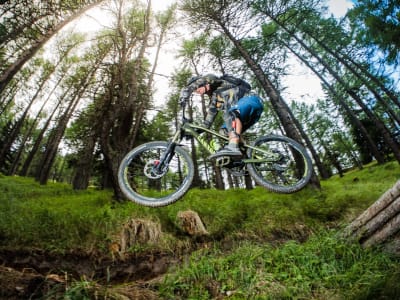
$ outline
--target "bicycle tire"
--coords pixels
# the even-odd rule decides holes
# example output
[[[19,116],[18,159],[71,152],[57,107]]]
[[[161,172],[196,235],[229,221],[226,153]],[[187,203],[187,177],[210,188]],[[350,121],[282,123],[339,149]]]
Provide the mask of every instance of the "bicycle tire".
[[[294,140],[284,136],[274,135],[268,135],[257,139],[253,145],[257,148],[248,148],[247,154],[249,158],[265,159],[259,163],[248,163],[246,168],[256,183],[273,192],[288,194],[296,192],[300,190],[306,186],[310,180],[313,171],[311,158],[304,147]],[[272,153],[268,156],[275,157],[274,160],[265,155],[266,152]],[[255,149],[260,147],[264,152]]]
[[[193,180],[194,172],[194,165],[189,153],[179,146],[175,147],[172,159],[168,167],[164,173],[156,177],[149,171],[154,164],[158,162],[168,146],[168,142],[158,141],[143,144],[130,151],[121,161],[118,172],[118,182],[121,190],[127,199],[144,206],[155,207],[165,206],[174,203],[186,193],[190,187]]]

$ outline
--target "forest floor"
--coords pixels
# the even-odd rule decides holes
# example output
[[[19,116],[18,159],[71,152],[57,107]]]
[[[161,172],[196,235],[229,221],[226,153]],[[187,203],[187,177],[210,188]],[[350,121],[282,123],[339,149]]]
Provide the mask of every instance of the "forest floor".
[[[136,254],[126,255],[122,258],[100,253],[88,253],[78,250],[65,254],[55,254],[40,249],[8,250],[0,249],[0,299],[8,300],[33,299],[65,299],[66,291],[79,281],[83,283],[87,280],[96,284],[90,287],[86,286],[88,290],[92,289],[92,294],[98,294],[99,299],[129,299],[142,300],[160,299],[157,291],[159,284],[164,281],[164,275],[180,266],[189,259],[191,253],[201,249],[213,247],[213,242],[218,243],[222,241],[210,241],[206,239],[194,240],[187,253],[173,253],[169,251],[157,251],[151,250]],[[263,241],[268,243],[279,244],[287,242],[287,236],[275,237],[273,241]],[[231,240],[226,243],[222,242],[224,251],[229,252],[234,245]],[[307,238],[307,233],[296,233],[300,243]],[[82,299],[79,290],[76,296],[71,290],[69,299]],[[118,287],[114,292],[112,286]]]
[[[72,191],[70,187],[56,184],[43,187],[26,178],[0,176],[0,299],[191,299],[400,299],[398,259],[384,253],[380,249],[364,250],[357,243],[351,244],[338,238],[338,232],[374,202],[400,178],[400,166],[394,162],[381,166],[372,165],[346,174],[343,178],[335,177],[323,183],[322,191],[307,189],[291,195],[278,195],[259,188],[252,190],[191,190],[183,199],[168,207],[151,209],[128,203],[117,204],[111,201],[111,194],[96,190],[84,192]],[[176,217],[180,211],[197,211],[208,231],[202,236],[190,236],[179,228]],[[126,231],[127,223],[132,230]]]

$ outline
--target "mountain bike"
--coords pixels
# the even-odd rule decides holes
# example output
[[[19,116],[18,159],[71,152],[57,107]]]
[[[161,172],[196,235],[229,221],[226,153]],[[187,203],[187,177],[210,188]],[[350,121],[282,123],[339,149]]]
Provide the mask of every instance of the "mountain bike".
[[[218,150],[218,144],[228,143],[229,138],[225,135],[197,124],[185,117],[186,101],[182,104],[182,121],[175,133],[169,141],[154,141],[143,144],[130,151],[121,161],[118,172],[118,181],[122,192],[129,200],[145,206],[156,207],[165,206],[173,203],[182,198],[192,185],[194,174],[194,164],[190,153],[182,142],[185,138],[192,137],[211,155]],[[252,143],[242,142],[240,146],[242,157],[220,157],[215,160],[215,165],[226,169],[234,176],[250,175],[255,183],[271,191],[279,193],[294,193],[305,187],[311,178],[312,170],[312,162],[306,150],[302,145],[290,138],[278,135],[268,135],[256,138]]]

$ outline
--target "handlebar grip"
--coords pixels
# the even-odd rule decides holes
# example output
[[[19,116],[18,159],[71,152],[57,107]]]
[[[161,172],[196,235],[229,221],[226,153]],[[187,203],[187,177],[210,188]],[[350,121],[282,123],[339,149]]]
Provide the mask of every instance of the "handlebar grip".
[[[180,97],[182,99],[188,99],[190,97],[191,91],[189,89],[185,88],[181,90]]]
[[[185,98],[181,97],[180,100],[180,105],[181,107],[185,106],[188,101],[188,98]]]

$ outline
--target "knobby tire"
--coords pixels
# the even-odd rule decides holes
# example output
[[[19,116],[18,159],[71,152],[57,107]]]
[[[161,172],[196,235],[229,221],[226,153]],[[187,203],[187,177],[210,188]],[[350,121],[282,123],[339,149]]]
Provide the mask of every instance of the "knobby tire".
[[[258,138],[254,143],[254,146],[265,150],[269,155],[249,147],[247,154],[249,158],[264,159],[264,162],[256,163],[248,163],[247,168],[248,172],[257,183],[267,189],[274,192],[287,194],[297,192],[306,186],[310,180],[312,173],[312,161],[305,148],[297,142],[285,136],[274,135],[271,135]],[[269,158],[274,156],[277,158]]]
[[[179,146],[176,146],[169,166],[163,174],[156,174],[153,179],[152,167],[160,161],[168,146],[168,142],[156,141],[143,144],[133,149],[123,158],[118,171],[118,181],[121,189],[126,198],[134,202],[145,206],[154,207],[166,206],[175,202],[182,197],[189,189],[193,180],[194,172],[194,165],[189,153]]]

